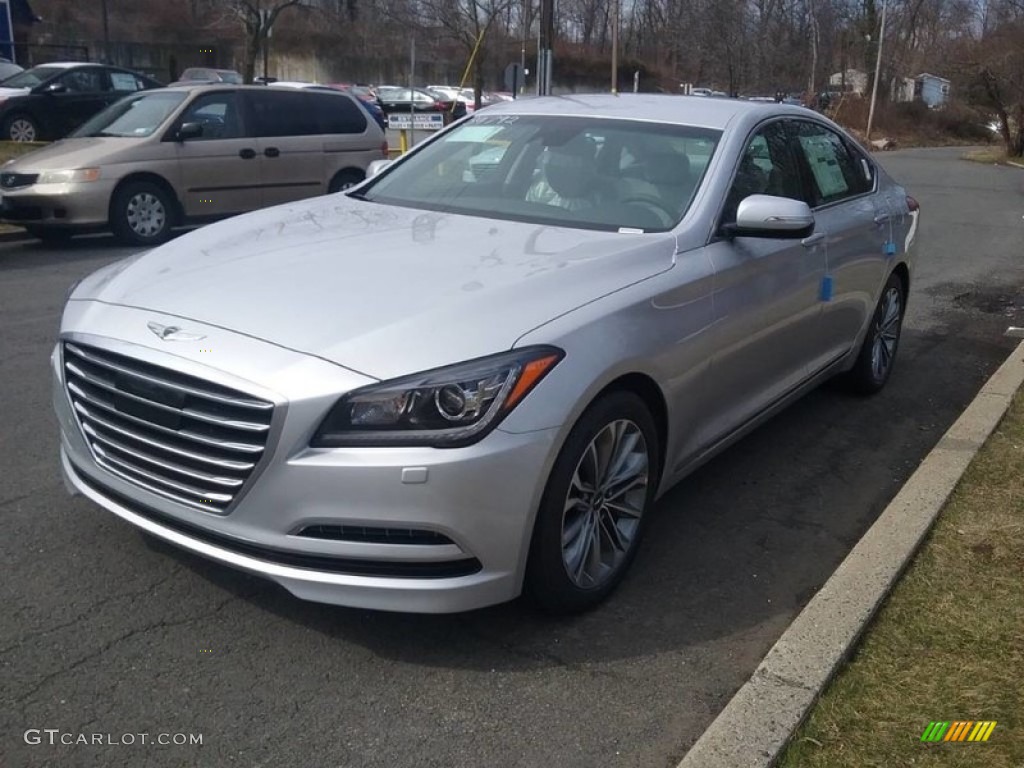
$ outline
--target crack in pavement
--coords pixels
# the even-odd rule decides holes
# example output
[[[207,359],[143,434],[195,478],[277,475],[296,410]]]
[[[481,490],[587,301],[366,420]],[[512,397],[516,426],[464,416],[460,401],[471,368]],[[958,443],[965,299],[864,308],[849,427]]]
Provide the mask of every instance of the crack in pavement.
[[[25,633],[18,642],[0,649],[0,657],[25,645],[28,641],[40,638],[76,624],[97,609],[112,602],[126,598],[134,598],[150,592],[168,581],[182,569],[182,565],[174,565],[171,571],[163,577],[147,587],[106,597],[88,606],[84,611],[74,618],[54,626]]]
[[[52,680],[73,671],[79,667],[104,654],[115,646],[123,642],[156,629],[169,628],[184,625],[210,617],[216,614],[229,604],[237,600],[247,599],[250,595],[238,594],[229,597],[219,603],[213,609],[198,615],[175,621],[161,620],[127,632],[111,640],[98,649],[64,667],[46,675],[35,685],[27,691],[11,700],[13,704],[21,705],[23,716],[25,713],[25,705],[30,698]]]

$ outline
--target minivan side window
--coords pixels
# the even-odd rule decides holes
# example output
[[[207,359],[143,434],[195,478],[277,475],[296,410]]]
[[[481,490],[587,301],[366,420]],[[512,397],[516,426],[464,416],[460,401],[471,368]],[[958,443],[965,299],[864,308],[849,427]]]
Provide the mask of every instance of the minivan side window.
[[[318,117],[310,98],[314,95],[298,91],[268,90],[264,92],[250,91],[246,93],[252,119],[252,128],[251,135],[258,137],[276,137],[314,135],[321,133]]]
[[[202,135],[189,141],[242,138],[243,133],[237,93],[221,92],[200,95],[187,107],[179,119],[178,123],[200,123],[203,127]]]
[[[312,93],[306,94],[311,98],[320,123],[320,133],[327,134],[360,134],[366,130],[367,124],[365,111],[350,99],[341,94],[336,95],[327,93],[318,94]]]
[[[794,121],[793,127],[802,155],[810,172],[813,200],[809,202],[814,207],[840,201],[870,191],[873,183],[866,178],[840,135],[822,125],[805,121]]]

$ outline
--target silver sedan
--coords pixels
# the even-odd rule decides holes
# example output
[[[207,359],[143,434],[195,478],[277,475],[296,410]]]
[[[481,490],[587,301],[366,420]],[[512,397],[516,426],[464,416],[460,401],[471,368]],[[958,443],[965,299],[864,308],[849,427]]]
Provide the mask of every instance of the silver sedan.
[[[821,116],[797,107],[695,97],[598,95],[526,100],[496,105],[446,129],[353,190],[232,218],[100,270],[76,285],[69,297],[52,360],[63,472],[69,488],[154,536],[211,559],[275,580],[300,598],[345,605],[419,612],[461,611],[511,599],[525,589],[547,610],[570,613],[594,606],[612,591],[630,566],[656,499],[686,474],[806,391],[837,375],[862,394],[880,391],[892,373],[910,283],[918,206],[845,132]]]

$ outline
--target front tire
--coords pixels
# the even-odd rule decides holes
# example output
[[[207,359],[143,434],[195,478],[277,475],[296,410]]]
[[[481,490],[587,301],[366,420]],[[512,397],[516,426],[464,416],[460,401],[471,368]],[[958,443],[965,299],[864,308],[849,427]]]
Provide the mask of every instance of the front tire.
[[[854,367],[848,373],[847,380],[851,388],[859,394],[870,395],[879,392],[890,378],[894,365],[902,330],[902,323],[905,310],[906,298],[903,283],[898,275],[892,273],[884,287]]]
[[[15,114],[6,119],[3,126],[3,135],[8,140],[16,142],[33,142],[40,139],[40,133],[39,126],[33,118],[25,114]]]
[[[160,185],[146,181],[129,182],[117,191],[111,204],[110,221],[111,228],[119,240],[130,245],[153,245],[161,243],[169,237],[173,223],[175,207],[171,195]]]
[[[552,468],[537,514],[526,573],[526,590],[541,608],[552,613],[565,614],[588,610],[603,601],[618,585],[635,556],[656,491],[660,464],[660,449],[655,424],[644,401],[632,392],[619,391],[603,396],[584,413],[570,433]]]

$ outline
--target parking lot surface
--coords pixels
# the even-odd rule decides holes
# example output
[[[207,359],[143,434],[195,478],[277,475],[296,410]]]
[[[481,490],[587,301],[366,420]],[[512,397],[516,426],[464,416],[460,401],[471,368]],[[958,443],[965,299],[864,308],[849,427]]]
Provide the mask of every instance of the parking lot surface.
[[[81,238],[60,249],[27,242],[0,243],[0,513],[3,519],[0,642],[0,766],[416,766],[673,766],[730,697],[1015,344],[1003,335],[1007,325],[1024,325],[1024,172],[961,162],[959,149],[892,152],[878,158],[922,203],[920,250],[899,361],[887,390],[875,399],[858,399],[829,386],[816,391],[691,476],[661,500],[632,573],[609,602],[587,615],[559,620],[543,617],[522,601],[455,617],[398,615],[302,603],[272,585],[154,543],[86,500],[68,498],[58,476],[56,425],[51,415],[48,361],[66,291],[75,279],[130,252],[106,237]],[[104,735],[117,742],[126,734],[202,734],[202,746],[72,745],[26,744],[28,729]]]

